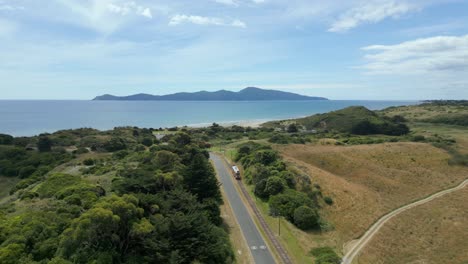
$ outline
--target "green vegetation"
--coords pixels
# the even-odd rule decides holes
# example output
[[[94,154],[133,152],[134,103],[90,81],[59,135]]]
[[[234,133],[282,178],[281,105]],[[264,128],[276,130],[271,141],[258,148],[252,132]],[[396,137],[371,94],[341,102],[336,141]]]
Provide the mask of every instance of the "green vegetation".
[[[302,127],[309,131],[313,130],[324,131],[334,131],[342,133],[348,133],[360,135],[367,135],[378,134],[399,136],[409,133],[409,130],[407,126],[401,122],[403,120],[396,118],[397,119],[385,118],[370,110],[361,106],[355,106],[323,114],[319,114],[303,118],[284,121],[277,121],[266,123],[264,127],[277,127],[289,129],[292,123]]]
[[[254,185],[254,194],[259,197],[269,202],[270,214],[274,216],[282,216],[303,230],[320,229],[321,220],[318,211],[319,206],[318,201],[318,196],[321,196],[321,192],[313,189],[308,177],[302,177],[290,168],[282,161],[277,152],[273,150],[268,146],[252,142],[239,145],[237,153],[236,160],[242,164],[245,170],[245,178],[248,183]]]
[[[459,100],[461,101],[451,100],[446,101],[443,100],[439,101],[428,101],[418,105],[407,106],[403,107],[391,107],[378,112],[389,117],[400,116],[404,118],[409,122],[427,123],[464,126],[468,126],[468,104],[466,100]]]
[[[0,134],[0,145],[9,145],[13,144],[14,141],[14,137],[13,137],[9,135],[4,134]]]
[[[433,117],[421,120],[422,122],[431,123],[442,124],[453,125],[464,126],[468,126],[468,114],[443,114]]]
[[[332,248],[328,247],[322,247],[318,248],[315,248],[310,251],[310,254],[314,256],[315,258],[315,263],[318,264],[339,264],[341,263],[341,259],[335,252]]]
[[[183,132],[174,133],[160,145],[148,140],[149,130],[134,128],[117,128],[111,131],[99,132],[92,130],[70,130],[29,138],[21,138],[21,142],[29,142],[24,146],[14,145],[17,138],[5,140],[9,145],[0,147],[0,175],[15,178],[24,178],[10,191],[17,194],[17,200],[3,204],[0,208],[0,263],[214,263],[233,263],[235,258],[226,232],[223,227],[219,207],[222,202],[218,184],[207,154],[200,141]],[[80,147],[72,155],[63,150],[69,143]],[[58,172],[63,168],[72,168],[77,175]],[[36,142],[38,149],[26,151],[26,145]],[[151,147],[137,150],[139,146]]]

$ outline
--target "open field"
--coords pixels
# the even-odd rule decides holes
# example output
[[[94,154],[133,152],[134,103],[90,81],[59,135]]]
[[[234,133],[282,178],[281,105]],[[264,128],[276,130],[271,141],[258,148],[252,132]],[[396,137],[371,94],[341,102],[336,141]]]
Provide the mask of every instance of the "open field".
[[[347,242],[358,237],[379,217],[389,211],[438,191],[456,185],[468,176],[468,168],[447,165],[449,155],[444,151],[427,144],[413,143],[388,143],[390,144],[347,146],[294,145],[278,147],[285,159],[310,176],[312,181],[319,184],[322,188],[324,195],[331,196],[335,202],[333,206],[324,206],[323,215],[333,226],[334,230],[321,235],[322,244],[334,246],[340,249]],[[300,239],[306,239],[313,245],[318,241],[317,234],[310,234]]]
[[[415,133],[423,135],[428,137],[436,135],[443,135],[452,138],[456,140],[456,149],[462,153],[468,154],[468,127],[458,126],[445,125],[424,123],[411,123],[411,128]]]
[[[364,249],[361,255],[355,263],[363,264],[366,263],[385,264],[410,263],[414,264],[418,263],[444,263],[463,264],[468,263],[468,243],[467,239],[468,235],[468,188],[467,188],[448,194],[444,197],[438,198],[428,203],[414,208],[405,212],[386,223],[383,227]]]
[[[443,115],[451,115],[468,114],[468,107],[461,105],[428,105],[416,105],[396,107],[392,107],[385,109],[381,112],[388,116],[400,115],[413,122],[419,121],[432,118]]]

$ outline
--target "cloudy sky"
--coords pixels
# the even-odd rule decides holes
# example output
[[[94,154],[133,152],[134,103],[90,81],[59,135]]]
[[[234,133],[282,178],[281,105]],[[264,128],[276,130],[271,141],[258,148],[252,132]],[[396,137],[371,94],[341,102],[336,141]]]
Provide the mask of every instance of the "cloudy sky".
[[[0,99],[89,99],[104,93],[120,95],[139,93],[165,94],[179,91],[216,90],[222,89],[239,90],[247,86],[277,89],[337,99],[468,99],[468,0],[335,0],[326,1],[306,0],[133,0],[0,0]]]

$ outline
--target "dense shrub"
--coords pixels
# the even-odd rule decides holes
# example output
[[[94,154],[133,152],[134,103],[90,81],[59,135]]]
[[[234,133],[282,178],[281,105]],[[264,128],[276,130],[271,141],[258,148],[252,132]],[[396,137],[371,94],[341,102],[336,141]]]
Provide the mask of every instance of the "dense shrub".
[[[83,147],[79,147],[78,149],[74,151],[74,154],[80,154],[78,155],[83,154],[89,153],[89,150],[88,149]]]
[[[26,178],[34,175],[38,175],[42,176],[56,166],[68,161],[73,157],[70,154],[53,151],[40,153],[35,151],[25,151],[24,149],[16,147],[5,146],[5,147],[0,148],[0,175],[12,177],[17,177]]]
[[[303,230],[308,230],[313,229],[319,227],[319,216],[316,210],[313,209],[307,206],[300,206],[294,210],[294,224],[298,227]]]
[[[0,134],[0,145],[9,145],[13,144],[14,140],[14,138],[12,136],[4,134]]]
[[[89,159],[85,159],[83,162],[83,165],[87,166],[91,166],[95,165],[95,160],[90,158]]]
[[[117,137],[113,137],[103,145],[104,149],[109,152],[113,152],[126,149],[127,147],[126,141],[121,138]]]
[[[296,124],[293,123],[293,124],[288,125],[287,130],[288,133],[297,133],[299,130]]]
[[[315,248],[310,251],[310,254],[314,256],[315,258],[315,264],[339,264],[341,263],[341,259],[335,252],[332,248],[328,247],[321,247],[319,248]]]
[[[332,198],[328,196],[326,196],[323,198],[325,203],[329,205],[332,205],[334,203]]]
[[[266,192],[268,196],[278,194],[282,192],[286,189],[286,184],[285,180],[277,176],[271,176],[273,177],[269,177],[266,181],[265,188],[265,192]]]
[[[297,191],[291,190],[287,190],[286,192],[270,197],[269,203],[270,209],[270,213],[273,215],[280,215],[284,217],[290,221],[294,223],[294,213],[296,209],[302,206],[315,207],[313,201],[309,198],[308,198],[306,194]]]
[[[45,136],[40,136],[37,143],[37,147],[40,152],[47,152],[51,151],[52,146],[52,142],[49,137]]]

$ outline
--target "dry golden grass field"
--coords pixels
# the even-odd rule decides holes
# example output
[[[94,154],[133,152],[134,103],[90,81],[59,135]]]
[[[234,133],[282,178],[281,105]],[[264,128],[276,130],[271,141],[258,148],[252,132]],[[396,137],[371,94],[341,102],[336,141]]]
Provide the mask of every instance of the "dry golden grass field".
[[[323,212],[325,219],[335,227],[333,231],[322,234],[320,239],[314,234],[303,237],[304,243],[316,244],[318,240],[323,240],[321,244],[331,245],[339,249],[347,242],[359,237],[373,222],[386,213],[401,206],[457,184],[468,177],[468,168],[448,165],[449,155],[444,151],[427,144],[419,143],[386,143],[388,144],[348,146],[314,145],[297,145],[277,146],[285,159],[310,176],[313,182],[319,183],[325,196],[331,196],[335,202],[333,206],[325,206]]]
[[[404,212],[389,221],[376,235],[364,249],[361,255],[356,262],[360,264],[368,263],[377,264],[397,264],[401,263],[412,264],[439,264],[443,263],[452,264],[468,264],[468,187],[464,189],[451,193],[427,203]]]

